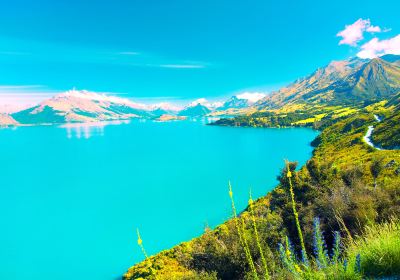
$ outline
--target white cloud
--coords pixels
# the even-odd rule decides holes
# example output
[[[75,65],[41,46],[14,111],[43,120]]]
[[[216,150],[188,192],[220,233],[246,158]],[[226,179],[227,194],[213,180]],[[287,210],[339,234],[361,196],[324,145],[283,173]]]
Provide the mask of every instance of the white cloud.
[[[151,109],[153,110],[158,109],[174,111],[179,111],[183,108],[182,107],[175,104],[174,104],[167,102],[160,102],[162,103],[158,103],[151,105]]]
[[[223,102],[219,101],[211,102],[204,98],[200,98],[191,102],[187,107],[193,107],[199,105],[199,104],[209,108],[212,109],[218,108],[219,107],[223,105]]]
[[[370,19],[363,19],[361,18],[357,20],[357,21],[350,25],[346,25],[344,30],[340,31],[337,35],[337,36],[342,38],[339,43],[339,45],[345,44],[353,46],[356,46],[358,42],[364,39],[364,35],[363,37],[364,32],[375,33],[381,32],[381,28],[379,26],[375,26],[371,25]]]
[[[244,92],[236,96],[238,97],[236,98],[243,99],[249,100],[249,101],[254,103],[266,96],[267,95],[261,92]]]
[[[35,89],[39,88],[44,89],[45,87],[41,85],[0,85],[0,92],[3,92],[9,90],[13,90],[11,91],[18,90],[28,90]]]
[[[195,106],[199,104],[204,105],[208,104],[210,102],[206,99],[204,98],[201,98],[197,99],[193,101],[188,105],[191,106]]]
[[[378,38],[374,38],[372,39],[368,42],[361,46],[361,51],[357,53],[357,56],[361,58],[373,58],[387,54],[393,54],[400,55],[400,34],[392,38],[385,40],[379,40]]]
[[[371,26],[367,28],[366,31],[372,33],[378,33],[382,31],[380,27],[378,26]]]
[[[93,92],[85,90],[79,90],[73,89],[61,94],[55,97],[70,96],[82,99],[94,100],[101,101],[116,103],[120,104],[124,104],[131,107],[145,110],[150,108],[145,104],[133,102],[132,100],[126,98],[122,98],[111,95],[108,94],[110,93],[98,92]]]
[[[122,55],[137,55],[141,54],[137,52],[128,51],[126,52],[120,52],[117,54]]]
[[[48,98],[52,97],[55,93],[51,91],[47,88],[43,86],[39,85],[0,85],[0,113],[10,113],[18,111],[35,105]]]
[[[223,106],[224,102],[220,101],[214,101],[216,102],[209,103],[206,105],[207,107],[213,109]]]
[[[205,68],[205,66],[200,64],[161,64],[163,65],[159,65],[159,67],[163,68],[167,68],[184,69],[194,69]]]

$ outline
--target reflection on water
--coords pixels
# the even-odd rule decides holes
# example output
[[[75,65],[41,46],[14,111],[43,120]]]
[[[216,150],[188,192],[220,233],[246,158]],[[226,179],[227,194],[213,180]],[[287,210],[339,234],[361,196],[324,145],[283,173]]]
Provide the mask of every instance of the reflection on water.
[[[58,126],[65,129],[67,133],[67,138],[76,138],[81,139],[79,138],[87,139],[94,136],[104,136],[104,131],[106,126],[113,125],[127,124],[130,123],[130,120],[117,120],[113,121],[96,122],[80,123],[69,123]],[[220,119],[219,115],[218,117],[212,117],[190,118],[186,121],[197,122],[204,124],[208,124],[215,121]],[[145,122],[149,120],[139,118],[141,119],[134,120],[140,122]]]
[[[93,136],[103,136],[104,134],[104,130],[105,126],[110,125],[114,125],[127,124],[131,121],[127,120],[118,120],[116,121],[99,122],[81,123],[70,123],[59,126],[61,128],[65,128],[67,133],[67,138],[78,138],[78,139],[82,138],[87,139]]]
[[[127,124],[131,122],[130,120],[116,120],[112,121],[95,122],[81,123],[69,123],[58,126],[65,129],[67,133],[67,138],[76,138],[81,139],[79,138],[87,139],[94,136],[104,136],[104,131],[106,126],[110,125],[114,125]],[[185,121],[196,122],[205,125],[220,119],[222,117],[218,116],[219,117],[209,117],[193,118],[189,118]],[[145,122],[149,120],[141,118],[134,120],[140,122]]]
[[[188,118],[185,120],[192,122],[197,122],[203,124],[208,124],[212,122],[214,122],[222,118],[219,116],[206,116],[204,117],[196,117]]]

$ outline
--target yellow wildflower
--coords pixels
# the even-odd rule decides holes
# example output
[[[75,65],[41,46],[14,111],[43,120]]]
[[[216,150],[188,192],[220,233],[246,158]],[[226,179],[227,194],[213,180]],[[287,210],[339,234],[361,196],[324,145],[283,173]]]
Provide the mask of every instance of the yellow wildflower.
[[[138,238],[137,242],[139,246],[142,245],[143,242],[142,241],[139,231],[139,229],[137,229],[137,234]]]
[[[143,242],[140,235],[139,229],[137,229],[137,235],[138,237],[137,242],[143,253],[146,259],[148,259],[148,256],[143,245]]]
[[[290,178],[292,177],[292,174],[290,170],[288,168],[287,177]]]
[[[289,259],[291,255],[291,253],[289,249],[288,249],[286,249],[286,254]]]
[[[296,271],[299,273],[302,272],[302,271],[298,264],[295,264],[294,266]]]
[[[233,194],[232,189],[230,182],[229,183],[229,195],[231,199],[233,198]]]
[[[248,204],[251,208],[253,204],[252,194],[251,193],[251,188],[249,192],[249,197]]]
[[[239,241],[243,248],[248,262],[251,269],[252,270],[254,279],[258,280],[259,278],[253,261],[247,241],[244,235],[243,235],[245,231],[245,227],[244,223],[243,218],[238,218],[237,215],[236,209],[233,197],[232,187],[230,181],[228,181],[229,189],[229,195],[231,200],[233,216],[235,223],[236,228],[239,236]],[[240,225],[238,221],[238,219],[240,219],[242,227],[240,227]]]

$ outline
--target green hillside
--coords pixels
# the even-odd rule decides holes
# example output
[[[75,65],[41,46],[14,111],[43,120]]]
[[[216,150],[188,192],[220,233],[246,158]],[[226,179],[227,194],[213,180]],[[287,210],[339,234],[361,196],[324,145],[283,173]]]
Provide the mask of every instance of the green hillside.
[[[375,143],[379,143],[380,147],[387,149],[400,149],[400,92],[389,100],[382,110],[381,117],[382,121],[376,125],[375,129],[372,135],[372,139]]]
[[[378,227],[382,223],[400,215],[400,200],[398,194],[400,190],[400,151],[378,151],[367,145],[362,140],[368,126],[375,122],[372,113],[366,109],[334,120],[330,118],[321,133],[313,142],[316,147],[312,158],[298,172],[294,171],[297,163],[291,163],[293,190],[301,228],[303,233],[307,252],[311,263],[311,273],[328,274],[332,272],[318,270],[316,263],[318,259],[313,253],[313,219],[319,217],[329,250],[333,245],[334,230],[340,232],[343,239],[343,246],[351,248],[357,234],[362,234],[368,225]],[[125,279],[136,279],[140,277],[147,279],[252,279],[252,269],[249,265],[235,225],[235,219],[231,219],[214,230],[209,229],[200,237],[163,252],[132,267],[125,275]],[[254,235],[253,222],[254,217],[263,251],[268,264],[269,274],[273,279],[295,279],[282,261],[277,244],[284,242],[286,234],[294,245],[293,253],[299,258],[301,249],[290,196],[290,188],[286,174],[288,170],[284,168],[278,178],[280,183],[273,191],[266,196],[254,202],[252,213],[248,207],[240,216],[244,223],[242,238],[246,238],[258,274],[263,276],[262,261]],[[349,277],[339,279],[361,279],[362,271]],[[351,253],[345,250],[340,257],[344,260]],[[370,272],[377,276],[379,272]],[[323,277],[313,279],[328,279]]]
[[[311,143],[315,147],[311,159],[298,170],[296,162],[282,163],[282,171],[278,176],[279,183],[273,191],[254,202],[250,199],[248,208],[237,216],[234,204],[234,188],[227,190],[227,199],[232,198],[233,217],[215,229],[206,229],[202,236],[146,259],[128,270],[123,278],[130,279],[361,279],[385,277],[400,277],[400,149],[400,104],[400,69],[396,63],[397,57],[391,56],[367,61],[356,59],[333,63],[263,99],[256,104],[258,109],[254,112],[232,118],[221,119],[211,125],[262,127],[283,127],[304,126],[320,130],[321,134]],[[371,138],[373,145],[384,149],[375,149],[363,139],[373,126]],[[138,243],[143,246],[141,238]]]

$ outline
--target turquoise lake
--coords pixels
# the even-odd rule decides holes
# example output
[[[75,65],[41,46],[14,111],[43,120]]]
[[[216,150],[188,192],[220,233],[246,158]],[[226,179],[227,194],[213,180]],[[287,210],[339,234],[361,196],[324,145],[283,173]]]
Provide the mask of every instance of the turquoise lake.
[[[250,187],[255,198],[264,195],[276,185],[276,178],[286,159],[304,164],[311,155],[312,149],[309,143],[316,137],[317,132],[307,128],[273,129],[239,128],[206,126],[203,121],[162,122],[144,121],[133,121],[128,123],[104,125],[42,126],[0,130],[1,159],[0,164],[0,211],[1,219],[0,242],[0,279],[63,280],[117,280],[131,265],[143,259],[140,249],[137,245],[136,228],[140,229],[144,244],[148,253],[152,254],[197,236],[203,232],[206,225],[213,227],[229,218],[231,213],[227,182],[231,181],[238,208],[243,209],[246,205]]]

